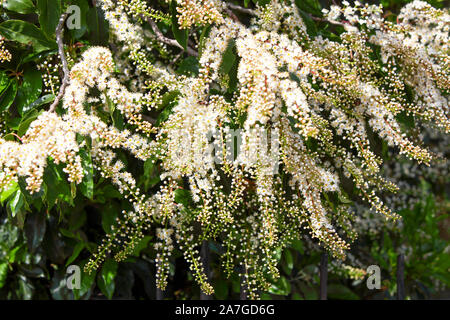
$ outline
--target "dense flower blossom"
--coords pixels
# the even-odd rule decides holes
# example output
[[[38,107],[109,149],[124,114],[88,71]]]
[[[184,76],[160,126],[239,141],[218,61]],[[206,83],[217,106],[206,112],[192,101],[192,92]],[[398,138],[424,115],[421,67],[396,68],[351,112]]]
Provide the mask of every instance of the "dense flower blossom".
[[[20,142],[0,140],[0,186],[6,188],[20,176],[26,177],[27,187],[33,193],[40,189],[47,160],[65,163],[69,181],[79,183],[83,177],[79,148],[89,148],[96,169],[130,199],[134,211],[124,213],[114,232],[106,238],[86,269],[96,268],[114,247],[122,247],[116,257],[120,260],[130,253],[152,224],[156,224],[158,285],[165,288],[169,268],[168,259],[176,246],[181,249],[203,291],[210,294],[213,290],[203,269],[197,246],[207,239],[221,240],[224,248],[223,265],[229,274],[237,264],[242,265],[245,284],[251,297],[257,297],[257,288],[268,289],[268,279],[278,277],[276,253],[305,230],[336,256],[343,259],[356,235],[350,224],[353,217],[343,185],[351,183],[356,190],[351,197],[364,199],[373,210],[389,218],[399,218],[380,200],[379,191],[397,191],[397,186],[381,176],[382,160],[373,147],[374,136],[418,163],[430,164],[434,154],[407,136],[398,117],[404,115],[430,123],[448,133],[450,128],[448,113],[449,68],[448,47],[448,12],[435,9],[421,1],[415,1],[402,9],[397,25],[383,19],[382,7],[343,2],[343,7],[333,6],[324,14],[328,21],[344,25],[345,29],[337,42],[322,36],[311,37],[293,1],[273,1],[267,6],[257,6],[250,28],[226,16],[226,7],[217,0],[177,0],[178,22],[182,28],[214,24],[201,47],[199,76],[187,77],[178,75],[149,61],[141,26],[132,20],[142,21],[144,17],[166,19],[138,1],[120,1],[100,0],[116,40],[124,44],[123,48],[138,69],[146,72],[153,91],[132,92],[120,82],[114,71],[114,56],[107,48],[90,47],[70,71],[70,84],[65,91],[62,116],[45,112],[34,121]],[[137,159],[159,161],[162,169],[160,190],[152,197],[141,193],[132,175],[115,155],[117,148],[126,150]],[[176,93],[177,99],[168,117],[156,127],[142,116],[161,98],[162,91]],[[122,130],[100,117],[98,108],[120,111],[128,125]],[[229,95],[231,77],[223,72],[224,56],[231,52],[235,57],[236,86]],[[186,190],[192,203],[176,201],[176,194]],[[90,145],[78,145],[77,135],[90,138]],[[360,277],[360,271],[346,266],[348,272]],[[381,61],[374,61],[375,50],[379,50]],[[412,95],[413,104],[407,102],[407,95]],[[234,150],[236,137],[239,151]]]

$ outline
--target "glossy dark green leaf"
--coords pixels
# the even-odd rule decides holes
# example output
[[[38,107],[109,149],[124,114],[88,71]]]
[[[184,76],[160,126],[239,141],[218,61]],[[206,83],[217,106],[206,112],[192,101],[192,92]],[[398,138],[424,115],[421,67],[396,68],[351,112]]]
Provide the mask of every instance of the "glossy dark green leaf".
[[[90,153],[88,153],[85,149],[81,149],[79,153],[80,157],[81,156],[83,171],[84,176],[80,185],[80,188],[83,195],[90,199],[93,199],[94,192],[93,169],[92,159]]]
[[[3,7],[8,10],[19,13],[24,14],[33,13],[35,10],[34,4],[33,4],[32,0],[5,0],[7,1],[3,1]]]
[[[85,298],[89,298],[91,290],[92,289],[95,282],[96,275],[96,271],[94,269],[94,271],[90,273],[82,272],[81,277],[80,289],[74,289],[73,291],[75,299]],[[83,269],[83,264],[80,266],[82,271]]]
[[[27,55],[23,57],[24,58],[20,61],[19,66],[23,65],[29,62],[36,61],[58,53],[57,49],[53,49],[49,50],[45,50],[40,52],[34,52]]]
[[[85,243],[83,242],[78,242],[74,248],[72,254],[68,259],[66,263],[66,267],[70,265],[78,257],[81,252],[85,247]]]
[[[10,106],[11,106],[15,99],[17,94],[17,81],[16,79],[12,79],[7,87],[0,96],[0,112],[2,112],[8,110]]]
[[[257,4],[264,6],[268,4],[269,2],[270,4],[270,0],[253,0],[254,3]]]
[[[103,11],[99,8],[95,7],[93,8],[89,8],[87,15],[87,26],[89,33],[89,39],[91,45],[107,45],[109,37],[108,25],[104,17]]]
[[[45,33],[49,37],[53,37],[61,15],[61,0],[37,0],[37,5],[39,16],[39,21],[41,28]]]
[[[181,29],[179,25],[178,24],[177,12],[176,7],[176,1],[172,0],[171,5],[172,28],[172,31],[177,42],[186,50],[188,41],[188,29]]]
[[[25,204],[25,197],[21,191],[17,190],[12,196],[8,202],[7,205],[7,209],[9,209],[9,214],[10,212],[11,217],[15,217],[19,212],[21,210],[22,210]]]
[[[212,26],[207,26],[203,28],[203,29],[199,39],[198,50],[198,56],[201,57],[204,47],[205,44]]]
[[[44,237],[46,229],[46,218],[45,213],[37,212],[38,211],[33,211],[28,214],[25,224],[25,235],[27,240],[29,251],[34,252],[41,243]]]
[[[10,80],[5,71],[1,70],[0,71],[0,95],[2,94],[4,90],[6,90],[9,85],[10,81]]]
[[[228,282],[223,279],[220,278],[216,280],[213,287],[214,287],[214,294],[218,300],[223,300],[227,299],[228,295],[229,288],[228,287]]]
[[[353,292],[352,290],[347,287],[343,285],[337,284],[330,284],[327,289],[329,299],[351,300],[359,300],[359,299],[358,295]]]
[[[317,36],[318,31],[316,25],[316,24],[312,19],[310,15],[306,12],[300,9],[298,11],[304,22],[306,26],[307,32],[309,36],[313,37]]]
[[[186,57],[188,58],[183,59],[179,66],[178,65],[177,73],[188,76],[197,76],[199,72],[199,63],[197,58],[192,56]]]
[[[110,233],[112,230],[111,226],[115,225],[115,222],[119,212],[120,212],[120,208],[117,204],[116,202],[110,202],[106,203],[102,211],[102,225],[103,229],[106,233]]]
[[[304,248],[303,244],[301,240],[295,239],[297,240],[292,241],[291,246],[293,248],[297,251],[302,254],[304,253]]]
[[[294,266],[294,260],[293,256],[291,252],[288,248],[286,248],[283,253],[284,262],[283,265],[285,267],[285,271],[288,275],[289,274],[291,273]]]
[[[67,286],[67,280],[68,274],[66,274],[66,270],[63,268],[56,270],[55,271],[51,280],[50,286],[50,290],[52,298],[52,299],[57,300],[69,300],[73,299],[72,296],[72,292]]]
[[[25,113],[18,127],[18,132],[19,136],[23,135],[25,133],[32,121],[33,121],[45,110],[36,110],[36,108],[49,103],[53,101],[56,97],[52,94],[48,94],[39,98],[29,105],[24,107],[25,108],[22,109],[27,111],[22,111]]]
[[[6,38],[12,41],[16,41],[23,44],[31,44],[36,52],[40,52],[45,50],[52,49],[56,48],[56,43],[51,41],[47,39],[43,31],[35,26],[34,24],[25,21],[19,20],[8,20],[0,24],[0,33]]]
[[[315,16],[319,17],[322,15],[320,2],[317,0],[295,0],[296,5],[302,10],[306,12]]]
[[[116,276],[118,265],[116,261],[112,259],[107,259],[103,265],[97,281],[98,286],[104,295],[109,299],[111,299],[114,293],[115,287],[114,277]]]
[[[3,205],[6,200],[19,189],[19,187],[17,183],[15,181],[9,188],[2,190],[2,192],[0,194],[0,203]]]
[[[45,192],[45,197],[49,210],[53,207],[58,199],[71,203],[72,203],[72,198],[70,186],[67,182],[65,177],[63,177],[57,168],[52,162],[46,168],[44,172],[44,182],[46,187]]]
[[[19,283],[18,292],[21,299],[25,300],[29,300],[32,298],[34,290],[34,286],[33,285],[24,275],[20,275],[18,279]]]
[[[289,294],[291,290],[291,286],[287,278],[282,276],[282,277],[279,278],[277,282],[273,284],[271,288],[269,289],[269,293],[279,295],[287,295]]]
[[[152,238],[151,236],[145,235],[143,239],[138,242],[133,250],[132,256],[133,255],[138,257],[140,255],[141,251],[149,247],[149,243]]]
[[[6,277],[7,279],[8,268],[8,264],[5,262],[1,263],[0,264],[0,289],[5,285]]]
[[[20,114],[23,115],[30,110],[29,106],[38,99],[41,94],[42,90],[42,76],[40,71],[35,67],[28,67],[24,72],[22,83],[18,89],[16,101],[17,108]]]
[[[192,197],[190,191],[185,189],[178,189],[176,190],[175,191],[175,202],[178,203],[182,204],[186,207],[188,207],[192,202]]]
[[[24,114],[17,128],[18,132],[16,133],[20,136],[24,135],[26,132],[30,124],[35,120],[36,120],[39,115],[42,114],[43,110],[38,111],[34,109],[31,109],[31,110]]]
[[[222,58],[222,62],[220,66],[220,71],[224,74],[228,74],[233,66],[236,60],[236,55],[234,51],[235,49],[235,43],[234,41],[230,41],[227,46]]]

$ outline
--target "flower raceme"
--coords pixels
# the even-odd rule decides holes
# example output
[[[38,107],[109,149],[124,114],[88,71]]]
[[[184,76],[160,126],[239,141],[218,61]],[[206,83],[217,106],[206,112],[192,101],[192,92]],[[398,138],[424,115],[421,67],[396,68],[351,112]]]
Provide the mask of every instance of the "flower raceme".
[[[367,201],[374,211],[394,220],[398,217],[381,200],[377,192],[398,190],[396,186],[382,176],[382,158],[373,148],[374,142],[381,141],[419,163],[430,164],[433,154],[408,136],[400,119],[406,116],[449,133],[448,102],[449,81],[448,32],[449,12],[436,9],[421,1],[415,1],[402,8],[397,24],[384,20],[381,7],[356,4],[353,8],[345,2],[343,7],[332,6],[321,21],[343,26],[338,39],[308,34],[306,26],[292,1],[273,1],[267,6],[256,6],[249,26],[229,17],[226,4],[219,1],[177,1],[178,23],[183,29],[212,24],[208,36],[202,41],[198,75],[189,77],[177,75],[150,56],[143,37],[142,16],[164,19],[164,14],[143,5],[140,0],[118,1],[100,0],[116,42],[123,45],[120,51],[130,53],[126,58],[101,47],[90,47],[72,68],[70,84],[65,92],[61,115],[45,112],[34,121],[19,143],[0,139],[0,186],[7,188],[23,175],[31,193],[39,191],[47,160],[65,163],[69,182],[78,183],[84,178],[79,152],[82,147],[91,153],[96,170],[115,185],[133,205],[133,210],[125,213],[86,266],[87,270],[97,268],[109,253],[117,249],[116,258],[120,260],[130,253],[146,232],[156,225],[157,281],[161,288],[166,287],[171,253],[176,247],[182,251],[203,291],[210,294],[213,290],[203,269],[198,247],[205,239],[221,243],[223,268],[230,275],[239,264],[244,267],[244,281],[250,297],[256,298],[258,289],[268,290],[270,279],[278,277],[277,252],[304,233],[317,240],[335,256],[342,258],[356,236],[350,223],[354,220],[344,185],[349,183],[356,191],[350,197]],[[159,191],[152,195],[143,193],[122,161],[117,159],[115,150],[126,150],[137,159],[158,162],[162,171]],[[144,114],[158,107],[164,93],[175,93],[176,98],[169,115],[155,126]],[[122,129],[100,117],[99,110],[112,108],[119,111],[127,123]],[[120,73],[137,72],[136,91],[132,93],[120,80]],[[234,55],[232,71],[224,65],[226,55]],[[178,201],[180,193],[187,195],[185,201]],[[79,143],[79,136],[88,138]]]

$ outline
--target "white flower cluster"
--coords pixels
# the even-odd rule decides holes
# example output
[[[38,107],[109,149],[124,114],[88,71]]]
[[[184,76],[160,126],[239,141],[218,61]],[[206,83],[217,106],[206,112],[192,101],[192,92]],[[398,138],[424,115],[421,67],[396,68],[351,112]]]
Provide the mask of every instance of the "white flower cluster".
[[[1,38],[0,36],[0,63],[2,63],[6,61],[10,61],[12,57],[11,53],[4,47],[4,38]]]
[[[176,0],[177,4],[178,19],[178,23],[181,28],[189,28],[195,25],[203,25],[222,22],[223,20],[221,13],[221,1],[217,0]]]
[[[272,1],[269,6],[257,8],[249,27],[221,15],[225,8],[219,1],[178,0],[179,25],[186,28],[214,23],[201,48],[199,76],[188,78],[174,75],[169,68],[160,70],[148,62],[142,29],[134,24],[128,13],[138,21],[155,13],[145,14],[146,7],[139,1],[122,1],[100,0],[117,41],[126,46],[133,61],[152,78],[153,91],[132,94],[114,75],[113,56],[107,48],[91,47],[71,70],[71,81],[63,100],[64,116],[44,113],[31,126],[21,143],[0,140],[0,186],[7,186],[20,175],[27,177],[28,189],[38,191],[48,156],[56,162],[65,162],[70,181],[80,182],[83,176],[76,136],[90,137],[88,145],[95,165],[103,177],[109,178],[133,204],[133,212],[125,213],[125,220],[103,244],[87,268],[96,268],[117,241],[125,247],[116,257],[121,260],[134,247],[150,224],[155,222],[161,226],[157,231],[158,285],[163,288],[167,283],[168,259],[176,241],[190,265],[194,276],[205,292],[213,292],[202,269],[197,246],[205,239],[220,239],[225,250],[223,259],[226,272],[231,273],[236,263],[245,267],[243,275],[251,297],[256,297],[256,288],[268,289],[268,278],[278,277],[276,253],[306,229],[336,256],[342,258],[356,236],[351,224],[352,216],[343,184],[349,184],[357,190],[351,197],[365,199],[372,209],[389,218],[397,218],[378,196],[379,191],[396,191],[398,187],[381,176],[381,156],[372,147],[375,134],[392,147],[420,163],[429,164],[433,155],[404,132],[401,115],[433,123],[444,131],[449,132],[448,103],[448,13],[416,1],[402,9],[397,25],[383,19],[382,7],[343,2],[344,8],[332,6],[326,19],[347,26],[337,42],[321,36],[310,37],[293,1]],[[152,159],[161,163],[161,186],[159,192],[150,198],[142,194],[132,176],[115,156],[115,149],[124,149],[140,160]],[[176,93],[177,99],[166,120],[156,127],[142,117],[148,101],[161,101],[161,92]],[[120,130],[100,117],[100,111],[114,112],[119,111],[127,122],[125,128]],[[242,152],[235,153],[234,142],[236,129],[240,130],[238,147]],[[434,37],[426,30],[434,26],[439,30]],[[381,62],[371,58],[380,52]]]

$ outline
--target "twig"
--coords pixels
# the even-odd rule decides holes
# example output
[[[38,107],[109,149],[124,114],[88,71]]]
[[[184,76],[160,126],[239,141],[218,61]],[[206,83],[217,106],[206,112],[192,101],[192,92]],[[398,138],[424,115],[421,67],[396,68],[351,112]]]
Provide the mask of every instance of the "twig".
[[[159,29],[157,25],[152,19],[148,18],[147,20],[149,23],[158,40],[168,45],[180,48],[180,49],[184,50],[184,49],[176,40],[167,38],[163,34]],[[194,56],[198,56],[198,52],[191,48],[188,45],[186,50],[188,54]]]
[[[142,119],[152,124],[152,125],[156,125],[155,124],[157,120],[151,117],[146,115],[142,115]]]
[[[326,19],[318,17],[317,17],[310,15],[311,19],[315,21],[323,22],[327,22],[331,24],[337,25],[345,27],[346,25],[347,24],[336,21]]]
[[[48,112],[55,112],[56,108],[63,97],[65,92],[65,90],[68,85],[70,81],[70,74],[64,50],[63,33],[64,23],[69,13],[63,13],[60,18],[58,25],[56,29],[56,39],[58,46],[58,50],[59,54],[62,64],[63,74],[64,74],[61,86],[58,94],[54,101],[50,107]]]
[[[234,10],[251,15],[256,15],[256,12],[254,10],[242,7],[241,6],[230,3],[227,3],[227,5],[230,9]]]
[[[404,267],[405,269],[404,262],[404,255],[400,253],[397,257],[397,300],[404,300],[405,298],[405,293],[404,274]]]
[[[224,9],[227,14],[229,15],[232,20],[238,23],[240,23],[239,19],[238,18],[234,13],[233,11],[228,8],[226,8]]]
[[[321,256],[320,269],[320,300],[327,300],[327,290],[328,270],[328,254],[324,252]]]

